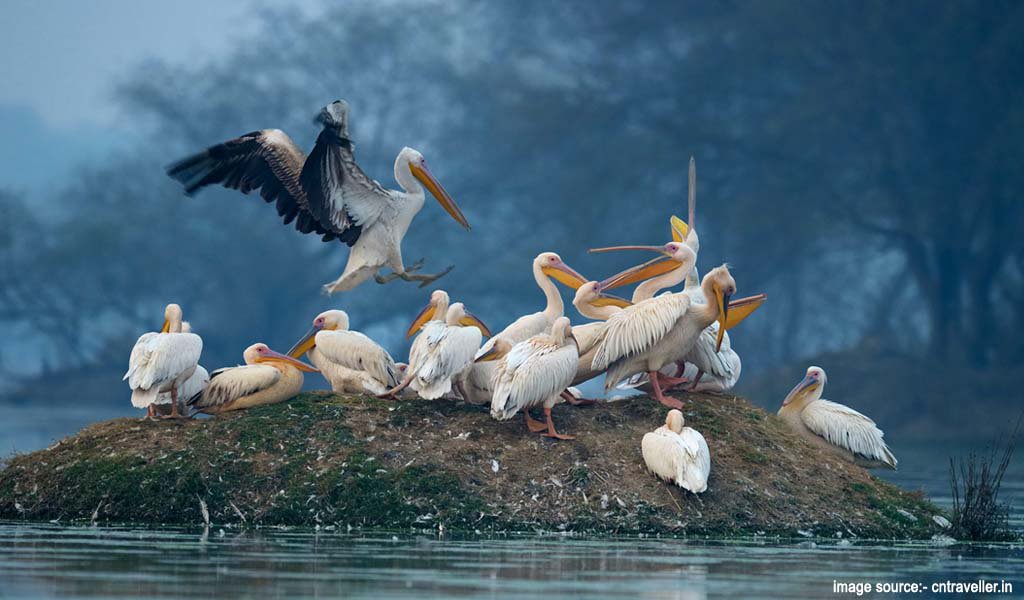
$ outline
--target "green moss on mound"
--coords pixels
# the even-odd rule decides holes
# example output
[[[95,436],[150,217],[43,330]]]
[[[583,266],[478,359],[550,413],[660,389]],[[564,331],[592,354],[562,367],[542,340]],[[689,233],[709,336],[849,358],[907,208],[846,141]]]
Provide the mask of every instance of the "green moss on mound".
[[[189,422],[118,420],[93,425],[47,449],[13,457],[0,475],[0,518],[182,524],[211,522],[274,525],[330,525],[397,529],[445,526],[449,529],[527,531],[538,529],[601,533],[658,533],[716,535],[808,535],[872,538],[925,538],[939,532],[931,517],[939,512],[933,505],[817,449],[790,433],[778,419],[736,397],[691,394],[685,412],[688,424],[704,432],[713,455],[709,491],[699,497],[660,482],[645,471],[639,447],[641,436],[663,423],[664,409],[646,396],[587,408],[557,407],[555,417],[561,430],[579,435],[575,442],[559,442],[527,433],[520,419],[498,424],[484,408],[450,401],[388,401],[318,392],[303,394],[285,403]]]

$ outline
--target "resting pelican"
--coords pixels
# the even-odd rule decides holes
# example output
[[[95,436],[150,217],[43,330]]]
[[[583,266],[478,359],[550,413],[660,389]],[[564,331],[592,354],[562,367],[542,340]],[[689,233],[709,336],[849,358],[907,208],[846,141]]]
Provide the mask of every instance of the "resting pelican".
[[[316,372],[315,368],[289,356],[275,352],[264,343],[257,343],[248,347],[243,354],[245,365],[219,369],[211,373],[211,380],[205,390],[189,399],[188,404],[195,413],[219,414],[224,412],[277,403],[290,399],[301,391],[304,378],[302,372]]]
[[[657,399],[666,406],[680,409],[682,405],[677,399],[665,397],[659,381],[662,366],[680,361],[690,350],[702,331],[717,318],[723,326],[727,315],[729,299],[737,285],[724,264],[708,273],[701,284],[708,304],[691,306],[689,295],[681,293],[658,296],[626,308],[608,319],[605,335],[594,356],[593,365],[595,369],[607,369],[605,388],[610,390],[623,379],[639,372],[648,372]],[[689,252],[690,267],[695,257],[689,247],[684,244],[679,246]],[[664,252],[662,248],[653,247],[657,251]]]
[[[821,398],[827,379],[825,371],[819,367],[812,366],[807,369],[805,378],[786,396],[778,414],[791,429],[813,444],[837,454],[846,460],[865,468],[888,468],[896,471],[898,461],[883,440],[883,433],[870,418],[844,405],[832,402]]]
[[[324,241],[337,239],[351,247],[346,268],[337,280],[325,286],[327,293],[351,290],[373,275],[380,284],[397,278],[426,285],[447,273],[450,268],[435,275],[409,275],[420,266],[404,267],[400,245],[413,219],[424,205],[426,188],[458,223],[468,230],[469,224],[456,203],[430,172],[422,155],[407,146],[398,154],[394,167],[395,180],[404,191],[388,190],[366,175],[355,162],[352,142],[348,132],[348,104],[340,99],[323,109],[317,119],[323,127],[309,157],[281,130],[271,129],[256,131],[214,146],[169,166],[167,173],[185,186],[186,194],[191,195],[204,186],[217,184],[246,193],[258,188],[265,201],[274,202],[286,225],[295,219],[299,232],[322,234]],[[394,272],[386,277],[376,274],[385,265]]]
[[[179,305],[171,303],[166,306],[163,325],[160,332],[149,332],[139,337],[131,352],[128,370],[124,376],[132,390],[132,404],[137,408],[146,408],[148,417],[156,416],[156,403],[161,392],[170,392],[171,418],[179,418],[178,401],[179,389],[195,372],[202,349],[202,340],[197,334],[182,332],[182,311]]]
[[[437,399],[450,392],[455,379],[472,364],[474,355],[480,346],[486,326],[470,313],[466,312],[463,303],[457,302],[450,305],[447,311],[445,321],[430,320],[414,341],[410,351],[409,366],[402,382],[397,386],[387,391],[382,395],[393,396],[408,386],[415,390],[423,399]],[[474,325],[461,325],[467,320]]]
[[[703,436],[697,431],[684,425],[683,413],[674,409],[668,412],[664,425],[643,436],[641,446],[643,458],[648,469],[662,480],[673,482],[680,487],[696,494],[706,491],[711,465],[709,448]]]
[[[183,403],[196,394],[202,391],[208,383],[210,378],[207,370],[200,365],[197,365],[195,370],[191,376],[179,386],[177,391],[178,399],[178,411],[184,414]],[[167,392],[161,392],[154,404],[156,404],[156,410],[161,416],[170,415],[172,402],[171,394],[168,390]],[[189,322],[183,321],[181,325],[181,333],[193,333]]]
[[[579,287],[588,280],[567,265],[558,254],[551,252],[543,252],[534,259],[532,266],[535,281],[545,295],[546,303],[544,310],[526,315],[520,317],[488,341],[477,354],[477,358],[490,351],[498,338],[504,340],[510,347],[533,336],[549,331],[555,320],[563,315],[564,305],[558,287],[552,282],[553,278],[573,288]]]
[[[574,439],[575,436],[558,433],[552,421],[551,409],[571,383],[577,368],[578,353],[569,318],[559,317],[554,322],[549,333],[536,335],[510,347],[507,340],[501,339],[487,352],[477,360],[484,361],[502,359],[496,366],[494,389],[491,405],[491,416],[498,420],[508,420],[522,409],[527,426],[531,432],[546,431],[545,436],[563,440]],[[534,420],[529,414],[529,408],[543,406],[546,419],[546,425]]]
[[[344,310],[329,310],[319,314],[313,321],[312,329],[289,350],[288,355],[297,358],[308,353],[309,359],[330,383],[334,392],[379,394],[397,385],[400,379],[397,366],[387,351],[371,339],[360,332],[349,330],[349,317]]]

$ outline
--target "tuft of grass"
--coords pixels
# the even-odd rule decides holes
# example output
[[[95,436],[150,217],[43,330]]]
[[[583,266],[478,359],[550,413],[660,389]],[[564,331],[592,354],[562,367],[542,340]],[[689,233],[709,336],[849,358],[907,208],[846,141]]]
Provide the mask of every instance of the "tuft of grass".
[[[1002,481],[1013,455],[1021,421],[1020,417],[1013,433],[1004,441],[1001,437],[992,444],[985,454],[970,452],[966,457],[950,458],[950,482],[953,500],[952,533],[959,539],[975,541],[996,541],[1013,539],[1014,535],[1008,523],[1009,505],[998,500]]]

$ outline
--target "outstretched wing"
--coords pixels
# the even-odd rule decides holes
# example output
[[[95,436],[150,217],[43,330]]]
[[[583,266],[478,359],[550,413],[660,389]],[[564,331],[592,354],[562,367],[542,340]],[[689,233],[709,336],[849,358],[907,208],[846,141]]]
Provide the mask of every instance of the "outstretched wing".
[[[896,460],[885,443],[883,437],[883,433],[870,418],[847,406],[826,400],[818,400],[807,405],[801,413],[801,418],[809,429],[832,444],[844,448],[861,457],[886,463],[896,468]]]
[[[617,360],[649,350],[668,333],[689,308],[690,300],[686,294],[670,294],[648,299],[625,309],[611,316],[606,322],[605,336],[598,347],[593,362],[593,367],[598,370],[604,370]]]
[[[268,129],[252,132],[209,148],[170,165],[167,169],[168,175],[184,185],[186,194],[192,195],[205,186],[219,184],[230,189],[236,189],[246,194],[257,188],[265,201],[274,203],[285,224],[296,221],[296,229],[303,233],[323,234],[325,242],[334,238],[334,230],[319,223],[309,210],[309,203],[299,178],[307,158],[300,148],[280,129]]]

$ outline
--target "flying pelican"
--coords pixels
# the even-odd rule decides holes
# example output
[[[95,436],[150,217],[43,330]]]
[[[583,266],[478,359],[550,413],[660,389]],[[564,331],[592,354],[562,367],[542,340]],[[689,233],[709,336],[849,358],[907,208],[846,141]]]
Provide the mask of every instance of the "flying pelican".
[[[729,298],[735,292],[736,284],[724,265],[713,270],[704,277],[702,288],[709,303],[691,306],[689,295],[681,293],[658,296],[624,309],[608,319],[604,340],[600,343],[593,360],[594,369],[607,369],[606,390],[616,386],[621,380],[634,374],[646,371],[650,377],[655,396],[662,404],[675,408],[682,408],[680,401],[665,396],[659,381],[659,370],[667,364],[676,362],[688,353],[704,328],[717,319],[724,325],[727,314]],[[690,254],[686,259],[691,267],[695,257],[689,247],[684,244],[678,245]],[[664,253],[667,248],[651,247],[650,249]]]
[[[428,321],[411,346],[409,364],[403,382],[381,395],[393,397],[407,386],[415,390],[422,399],[438,399],[451,391],[453,383],[462,372],[472,364],[474,355],[480,346],[486,326],[474,316],[466,311],[462,303],[457,302],[450,305],[447,311],[445,321]],[[461,325],[466,319],[474,325]]]
[[[245,365],[218,369],[211,373],[211,380],[205,390],[189,399],[188,404],[195,413],[219,414],[224,412],[277,403],[290,399],[301,391],[304,379],[302,372],[317,372],[315,368],[294,358],[271,350],[266,344],[257,343],[248,347],[243,354]]]
[[[673,482],[680,487],[696,494],[706,491],[711,465],[709,448],[703,436],[697,431],[689,427],[684,427],[684,418],[680,411],[673,409],[668,412],[664,425],[643,436],[641,446],[643,458],[648,469],[662,480]]]
[[[397,385],[400,380],[397,366],[388,352],[374,341],[360,332],[349,330],[349,317],[344,310],[328,310],[317,315],[310,331],[289,350],[288,355],[296,359],[307,353],[310,360],[331,384],[333,392],[362,393],[379,394]]]
[[[182,333],[182,311],[180,306],[174,303],[166,305],[163,325],[160,332],[148,332],[139,337],[131,352],[128,370],[124,376],[132,390],[132,404],[137,408],[146,408],[148,417],[156,417],[156,403],[161,392],[169,392],[171,403],[170,417],[179,419],[178,401],[179,389],[195,372],[202,349],[202,339],[194,333]]]
[[[820,399],[827,380],[825,371],[819,367],[812,366],[807,369],[805,378],[786,396],[778,414],[792,430],[818,447],[825,448],[850,462],[866,468],[888,468],[896,471],[898,461],[883,440],[883,433],[870,418],[844,405]]]
[[[197,365],[195,370],[191,376],[178,387],[178,408],[179,412],[183,413],[184,400],[186,401],[194,395],[202,391],[208,383],[210,378],[207,370],[200,365]],[[168,390],[167,392],[161,392],[154,404],[156,404],[156,410],[161,416],[170,415],[172,402],[171,394]],[[181,333],[192,333],[191,324],[186,321],[182,321],[181,328]]]
[[[545,295],[546,303],[544,310],[522,316],[488,341],[477,353],[477,358],[490,351],[497,339],[505,340],[510,347],[533,336],[549,331],[555,320],[563,315],[564,305],[558,287],[552,282],[552,278],[574,288],[578,287],[587,281],[584,277],[567,265],[558,254],[551,252],[544,252],[535,257],[532,265],[533,275],[538,286]]]
[[[410,275],[420,264],[405,268],[401,252],[401,243],[413,219],[424,205],[426,188],[458,223],[468,230],[468,222],[455,202],[431,173],[422,154],[406,146],[397,156],[394,166],[395,179],[403,191],[387,190],[364,173],[354,159],[353,144],[348,132],[348,104],[339,100],[323,108],[317,120],[323,126],[309,157],[283,132],[275,128],[256,131],[214,146],[169,166],[167,174],[182,184],[190,196],[206,185],[217,184],[246,193],[258,188],[265,201],[274,203],[285,224],[295,220],[299,232],[321,234],[325,242],[337,239],[351,247],[345,271],[337,280],[323,287],[329,293],[351,290],[373,275],[380,284],[399,278],[408,281],[421,281],[421,287],[448,273]],[[394,273],[382,277],[378,272],[384,266],[390,267]]]
[[[491,405],[491,416],[498,420],[508,420],[522,409],[528,429],[532,432],[546,431],[545,436],[563,440],[574,439],[575,436],[558,433],[552,421],[551,409],[570,385],[577,369],[578,352],[569,319],[565,317],[558,317],[552,325],[550,333],[536,335],[511,347],[506,339],[500,339],[492,348],[477,360],[484,361],[502,359],[496,366],[494,389]],[[529,415],[529,408],[543,406],[547,425],[535,420]]]

